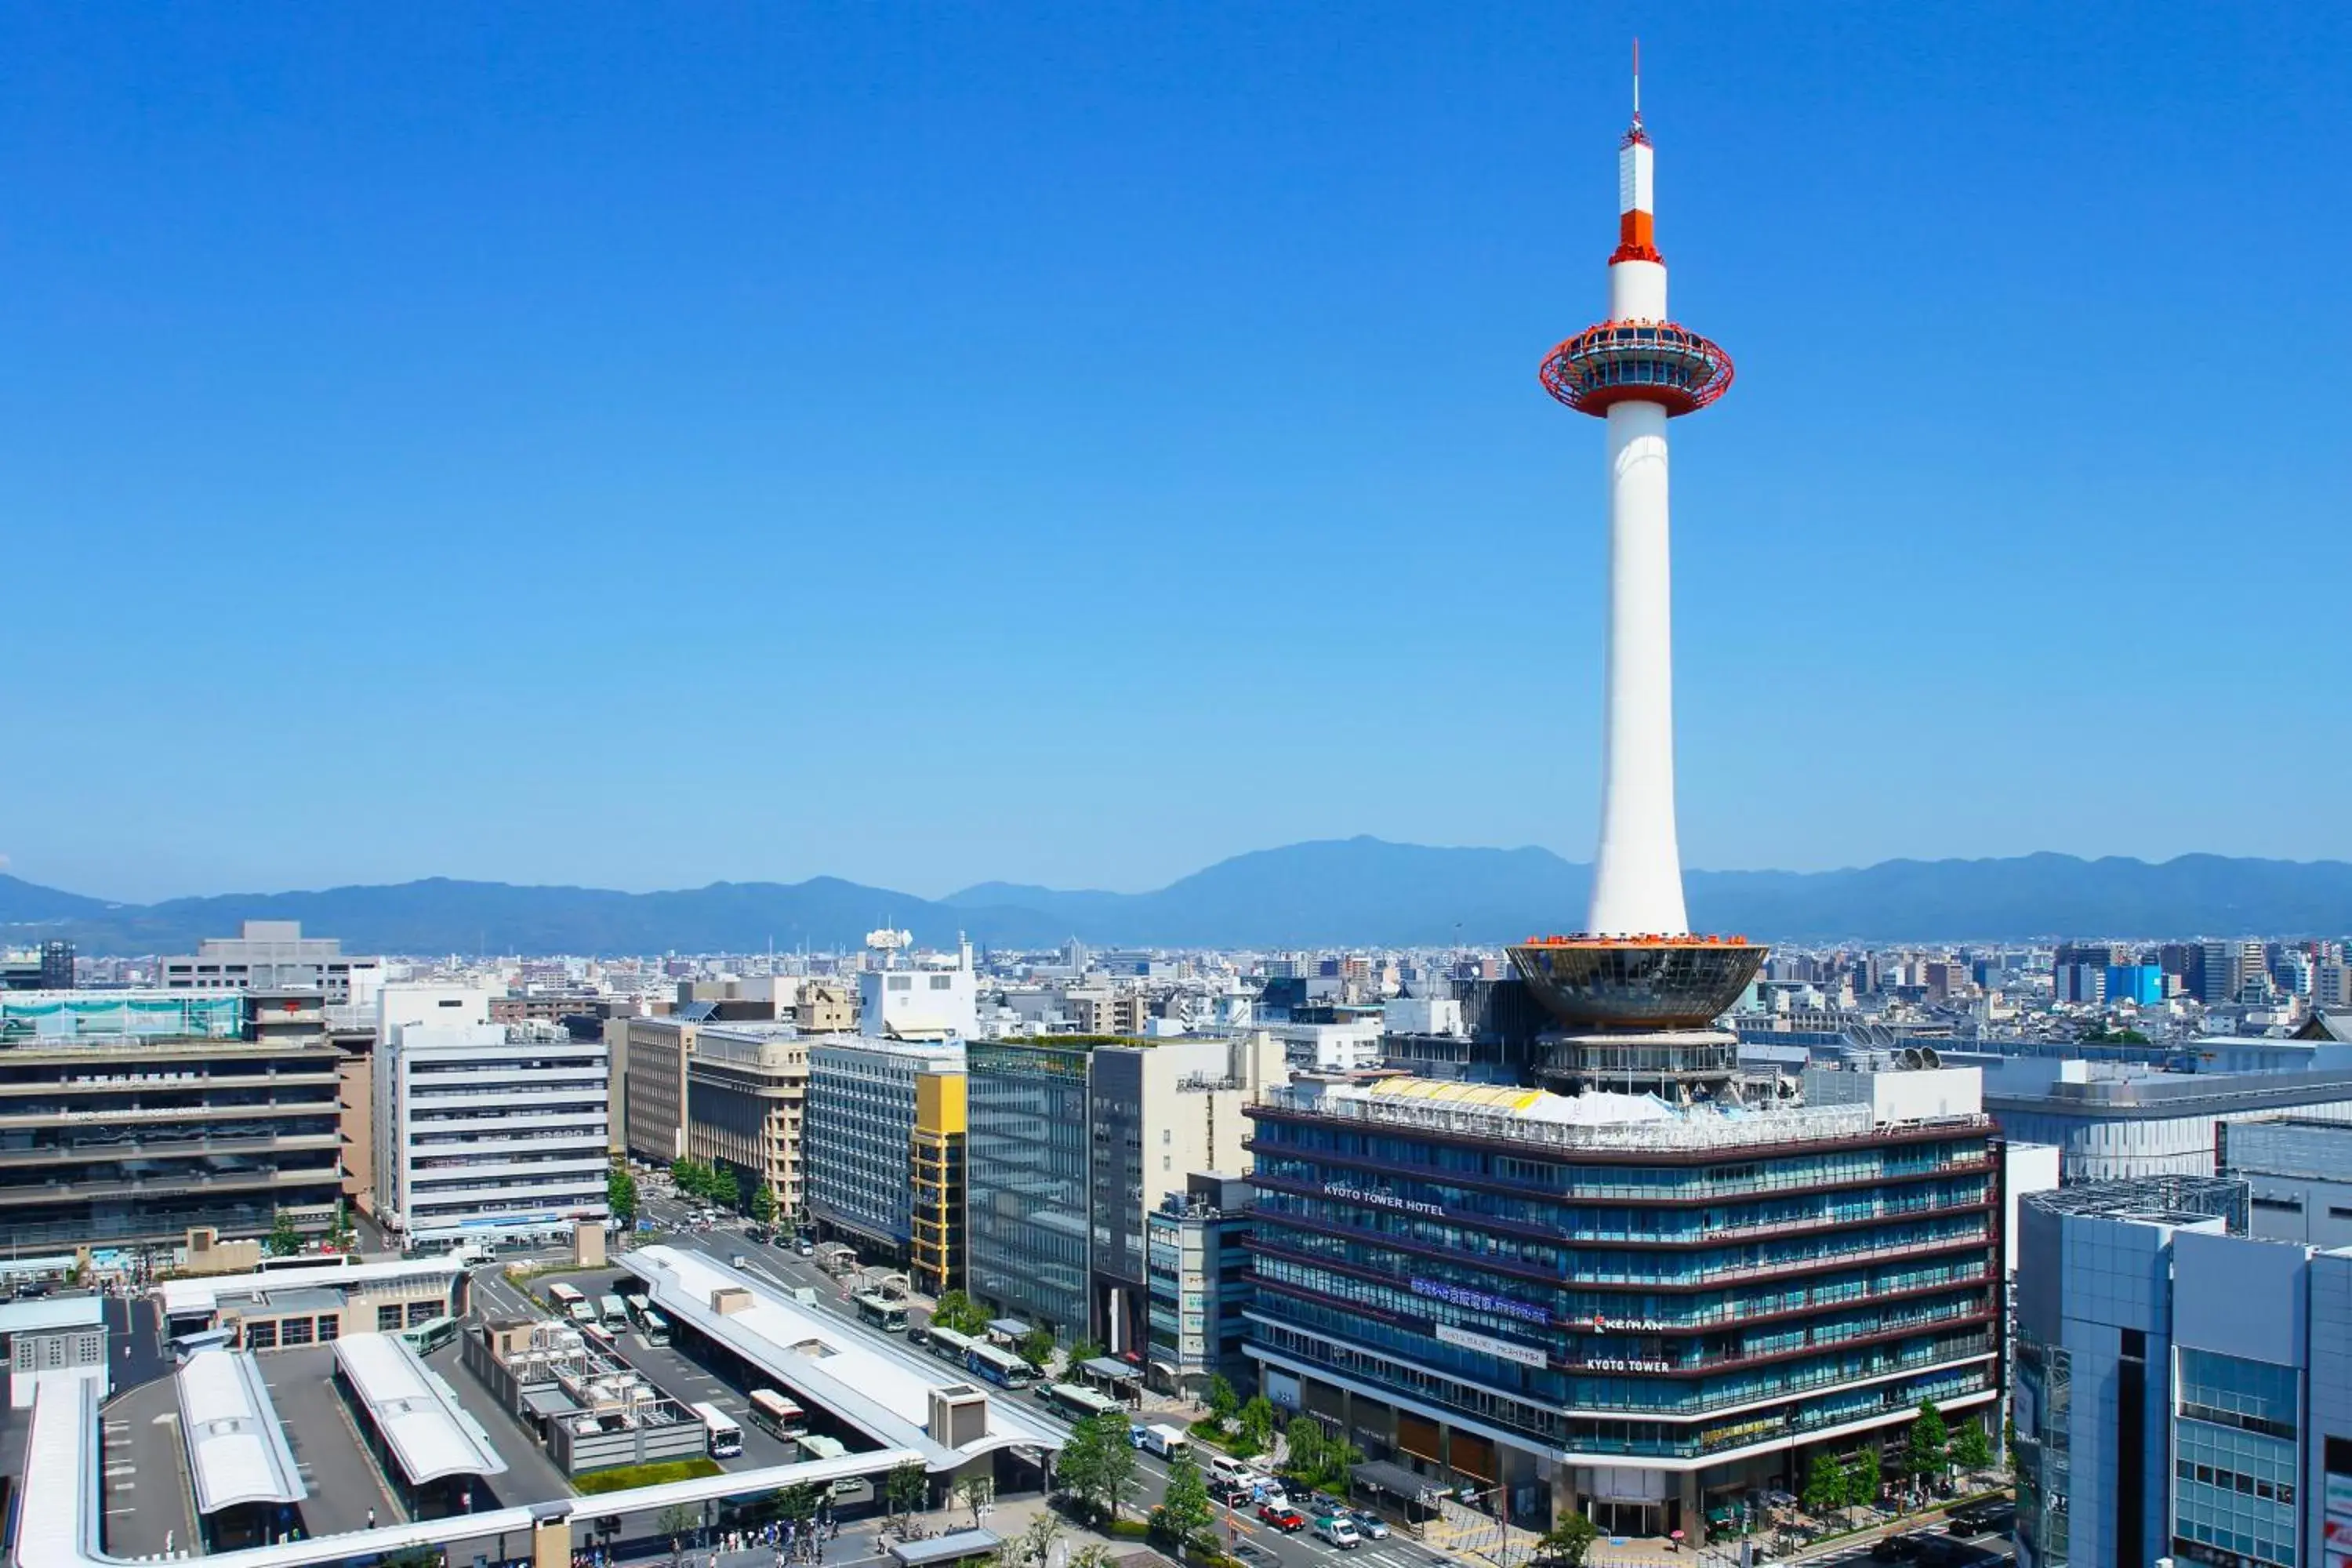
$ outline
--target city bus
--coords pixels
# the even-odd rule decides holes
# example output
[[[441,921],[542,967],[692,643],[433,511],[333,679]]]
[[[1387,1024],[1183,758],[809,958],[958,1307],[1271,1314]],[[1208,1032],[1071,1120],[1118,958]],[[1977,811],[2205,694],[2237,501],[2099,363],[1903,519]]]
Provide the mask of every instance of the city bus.
[[[860,1294],[856,1299],[856,1313],[862,1321],[888,1332],[902,1332],[907,1327],[907,1310],[903,1301],[896,1301],[873,1294]]]
[[[454,1342],[457,1329],[457,1320],[452,1317],[441,1316],[400,1331],[400,1337],[419,1355],[427,1354]]]
[[[930,1352],[939,1358],[960,1367],[965,1366],[973,1341],[958,1331],[941,1327],[933,1322],[927,1330]]]
[[[740,1456],[743,1450],[741,1426],[713,1404],[699,1403],[690,1406],[701,1419],[707,1434],[709,1458],[718,1459]]]
[[[967,1369],[975,1375],[1003,1387],[1018,1389],[1032,1385],[1036,1380],[1036,1373],[1028,1364],[1012,1352],[983,1343],[975,1343],[970,1346],[967,1356]]]
[[[1058,1384],[1048,1386],[1044,1393],[1045,1402],[1056,1412],[1074,1421],[1108,1414],[1126,1415],[1125,1407],[1118,1401],[1094,1389],[1076,1384]]]
[[[750,1415],[752,1422],[781,1438],[799,1437],[805,1430],[808,1420],[805,1411],[790,1398],[772,1389],[757,1389],[749,1395]]]
[[[625,1304],[631,1321],[642,1325],[651,1309],[649,1299],[642,1293],[625,1297]]]
[[[598,1303],[600,1321],[606,1329],[616,1331],[627,1326],[630,1320],[621,1297],[616,1294],[608,1293],[602,1296]]]
[[[550,1284],[546,1290],[547,1299],[561,1317],[572,1318],[573,1306],[585,1302],[584,1293],[566,1282],[558,1281]]]
[[[644,1313],[641,1328],[648,1345],[658,1348],[670,1344],[670,1328],[667,1320],[659,1312],[649,1310]]]

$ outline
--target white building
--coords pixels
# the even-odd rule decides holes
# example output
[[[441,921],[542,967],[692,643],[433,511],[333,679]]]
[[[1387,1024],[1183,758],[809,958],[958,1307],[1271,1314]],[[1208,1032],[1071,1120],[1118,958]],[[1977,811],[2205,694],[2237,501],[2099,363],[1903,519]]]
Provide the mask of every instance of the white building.
[[[1273,1023],[1255,1026],[1283,1042],[1286,1063],[1293,1071],[1349,1072],[1378,1066],[1382,1058],[1383,1023],[1376,1017],[1333,1023]]]
[[[383,962],[380,957],[345,955],[337,938],[304,938],[299,921],[245,921],[239,937],[201,939],[196,955],[166,957],[158,962],[163,985],[169,990],[320,990],[330,1005],[368,1006],[383,978]]]
[[[607,1217],[609,1067],[603,1041],[577,1042],[547,1024],[492,1025],[486,1020],[488,994],[464,987],[396,984],[383,992],[374,1071],[377,1213],[414,1242],[562,1234],[577,1220]]]
[[[860,973],[859,1031],[865,1035],[902,1039],[971,1038],[977,1035],[977,994],[970,945],[962,944],[954,967],[887,967]]]

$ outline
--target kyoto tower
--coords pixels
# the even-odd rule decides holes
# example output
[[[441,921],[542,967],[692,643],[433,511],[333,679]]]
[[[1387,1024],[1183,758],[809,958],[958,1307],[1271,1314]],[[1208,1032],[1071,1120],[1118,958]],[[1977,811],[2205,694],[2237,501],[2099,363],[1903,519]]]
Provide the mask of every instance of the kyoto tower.
[[[1576,1086],[1622,1089],[1682,1100],[1718,1098],[1736,1074],[1736,1041],[1708,1026],[1738,998],[1767,952],[1741,937],[1693,937],[1688,931],[1675,824],[1667,422],[1713,404],[1732,384],[1733,363],[1719,346],[1668,318],[1665,264],[1655,244],[1653,147],[1640,115],[1637,43],[1632,121],[1618,147],[1619,243],[1609,259],[1610,316],[1552,348],[1538,370],[1545,389],[1568,407],[1605,420],[1609,465],[1610,563],[1602,818],[1587,929],[1580,936],[1537,938],[1510,950],[1515,966],[1571,1034],[1559,1043],[1547,1072]]]

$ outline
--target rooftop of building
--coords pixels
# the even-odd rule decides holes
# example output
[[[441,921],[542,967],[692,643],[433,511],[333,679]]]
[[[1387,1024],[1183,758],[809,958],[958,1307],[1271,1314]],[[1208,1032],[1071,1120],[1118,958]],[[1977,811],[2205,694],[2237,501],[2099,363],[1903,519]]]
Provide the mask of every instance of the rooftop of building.
[[[399,1337],[381,1332],[343,1336],[334,1342],[335,1363],[411,1483],[418,1484],[450,1476],[491,1476],[504,1474],[508,1466],[490,1443],[488,1432],[463,1409],[453,1393]]]
[[[236,1504],[300,1501],[308,1491],[253,1354],[214,1347],[197,1352],[181,1365],[175,1379],[181,1425],[198,1511],[206,1515]]]
[[[1877,1120],[1873,1101],[1755,1109],[1729,1103],[1701,1103],[1680,1108],[1654,1096],[1591,1090],[1570,1097],[1538,1089],[1396,1075],[1370,1083],[1311,1079],[1271,1091],[1265,1104],[1276,1110],[1325,1114],[1465,1135],[1507,1138],[1570,1149],[1670,1152],[1853,1139],[1870,1133]],[[1979,1127],[1985,1118],[1972,1111],[1931,1119]]]
[[[2048,1213],[2147,1221],[2172,1225],[2205,1224],[2222,1219],[2234,1230],[2243,1229],[2248,1199],[2247,1184],[2231,1178],[2168,1174],[2124,1180],[2064,1185],[2026,1194],[2022,1201]]]
[[[985,1435],[955,1447],[936,1441],[929,1429],[932,1394],[967,1385],[967,1380],[943,1363],[897,1352],[836,1319],[801,1305],[754,1278],[722,1266],[696,1252],[656,1244],[627,1253],[623,1265],[646,1281],[647,1294],[665,1313],[719,1342],[805,1403],[829,1411],[884,1446],[920,1451],[932,1470],[956,1469],[981,1454],[1009,1446],[1057,1451],[1065,1442],[1060,1433],[1011,1399],[990,1396]],[[730,1310],[720,1310],[713,1300],[730,1292],[743,1294],[725,1297]]]
[[[355,1286],[436,1278],[446,1281],[461,1270],[463,1264],[450,1257],[409,1259],[389,1258],[374,1261],[337,1264],[322,1262],[318,1267],[280,1268],[251,1274],[169,1280],[155,1290],[166,1319],[215,1312],[223,1300],[248,1300],[267,1294],[273,1298],[317,1289],[346,1290]]]
[[[0,1304],[0,1334],[98,1326],[105,1321],[105,1300],[95,1295],[31,1299]]]
[[[2226,1162],[2230,1172],[2248,1171],[2273,1176],[2294,1176],[2338,1181],[2352,1180],[2352,1124],[2304,1117],[2272,1121],[2248,1121],[2229,1126],[2226,1137]]]

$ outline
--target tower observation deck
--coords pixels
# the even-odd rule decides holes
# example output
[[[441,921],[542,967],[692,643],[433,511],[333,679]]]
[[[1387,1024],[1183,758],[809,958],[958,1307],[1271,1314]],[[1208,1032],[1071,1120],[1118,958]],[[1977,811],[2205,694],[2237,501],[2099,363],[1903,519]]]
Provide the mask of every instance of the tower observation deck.
[[[1609,462],[1610,572],[1601,827],[1585,932],[1532,939],[1509,950],[1515,967],[1570,1033],[1553,1056],[1549,1075],[1579,1085],[1650,1090],[1684,1100],[1725,1091],[1737,1069],[1731,1037],[1709,1026],[1751,982],[1768,950],[1743,938],[1691,935],[1681,881],[1675,806],[1667,422],[1716,403],[1733,383],[1732,359],[1717,343],[1668,317],[1665,263],[1655,244],[1653,145],[1641,118],[1637,51],[1633,120],[1619,146],[1619,243],[1609,259],[1610,316],[1555,345],[1539,365],[1541,384],[1562,405],[1605,420]]]

